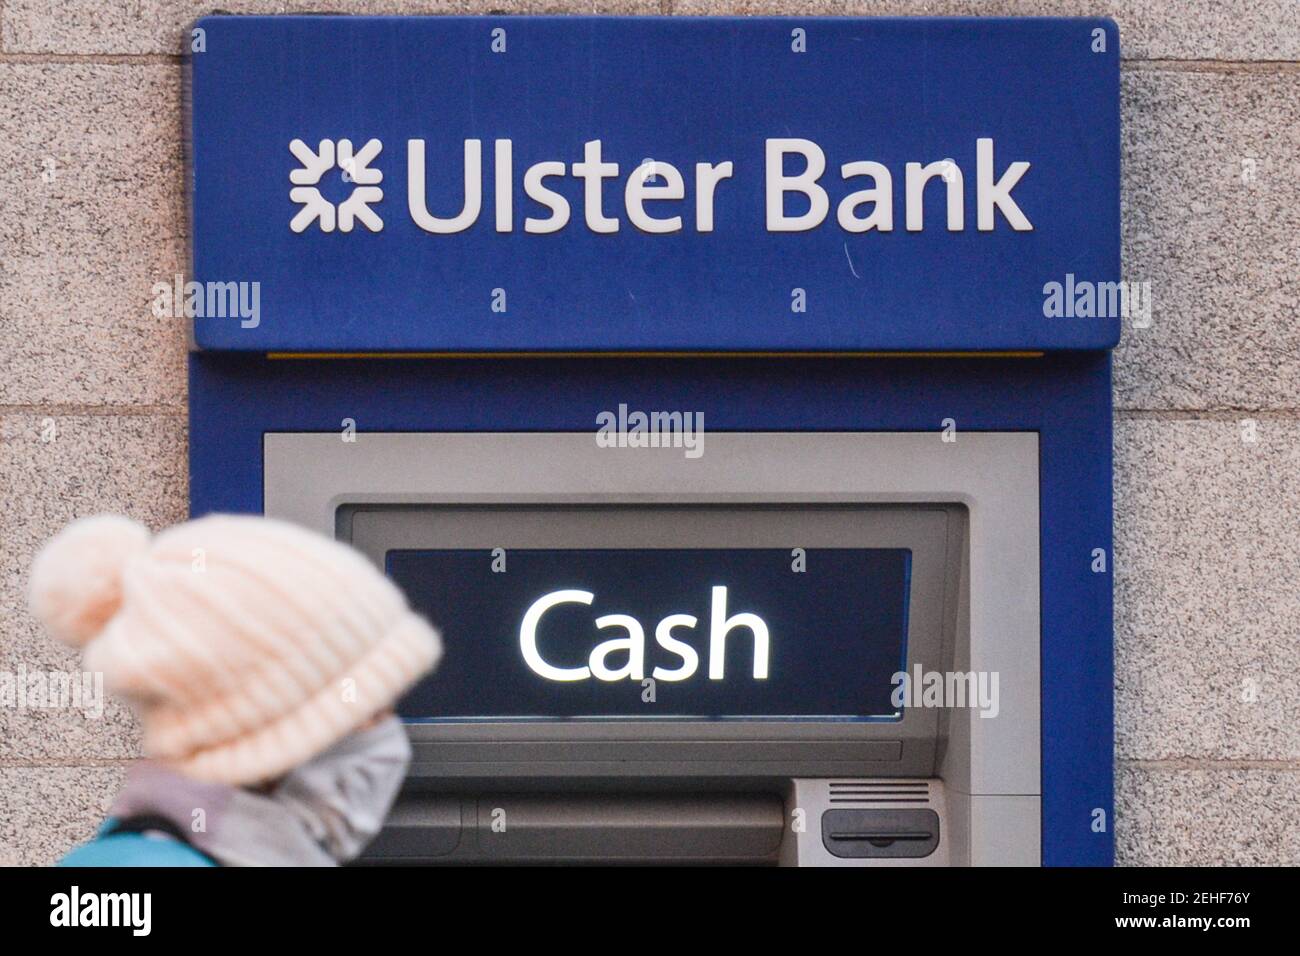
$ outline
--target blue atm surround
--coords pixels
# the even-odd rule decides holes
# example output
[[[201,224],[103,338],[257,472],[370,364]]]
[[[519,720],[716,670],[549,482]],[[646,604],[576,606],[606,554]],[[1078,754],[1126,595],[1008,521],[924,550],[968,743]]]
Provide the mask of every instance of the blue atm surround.
[[[1111,550],[1111,418],[1109,354],[1072,353],[1025,359],[688,359],[514,359],[301,361],[201,354],[191,359],[191,508],[194,515],[215,511],[259,513],[262,509],[262,441],[265,431],[338,431],[344,417],[366,431],[592,431],[595,411],[627,402],[632,408],[701,408],[712,430],[830,430],[935,431],[951,416],[966,430],[1022,430],[1039,432],[1041,525],[1043,860],[1045,865],[1109,865],[1112,860],[1112,574],[1091,571],[1093,549]],[[1106,810],[1106,831],[1092,831],[1094,809]]]
[[[827,337],[783,336],[771,315],[747,322],[741,314],[704,327],[697,339],[604,338],[596,325],[566,324],[563,349],[550,356],[473,355],[473,351],[509,352],[510,330],[498,328],[479,341],[455,339],[453,316],[386,318],[371,335],[350,319],[331,327],[327,300],[317,316],[264,317],[262,332],[241,338],[238,322],[195,321],[199,349],[189,359],[191,513],[263,511],[263,436],[274,431],[337,433],[346,418],[365,432],[593,431],[596,412],[623,404],[636,409],[700,409],[712,431],[938,431],[948,418],[962,431],[1031,431],[1039,434],[1041,552],[1042,862],[1046,865],[1111,865],[1113,857],[1111,353],[1120,322],[1030,319],[1029,312],[984,328],[969,314],[927,339],[927,301],[920,300],[890,330],[861,333],[840,314]],[[228,177],[248,169],[215,151],[226,128],[212,113],[223,95],[246,101],[304,44],[337,42],[331,22],[370,23],[378,35],[438,30],[433,21],[368,18],[205,18],[210,68],[193,63],[195,279],[239,278],[240,242],[262,256],[273,279],[296,254],[283,218],[293,208],[277,193],[277,231],[223,217],[219,238],[201,218],[235,195]],[[1065,181],[1090,180],[1097,191],[1094,206],[1066,210],[1078,254],[1057,246],[1032,262],[1036,284],[1083,261],[1100,282],[1118,279],[1118,39],[1111,21],[885,21],[749,21],[735,30],[770,28],[785,34],[797,23],[841,23],[899,42],[898,70],[927,46],[926,32],[1009,57],[1027,37],[1038,39],[1016,66],[997,59],[984,72],[995,77],[1048,61],[1051,45],[1100,27],[1111,41],[1109,73],[1056,131],[1052,155],[1063,156],[1071,138],[1102,142],[1107,149],[1072,168]],[[522,44],[532,23],[551,36],[597,29],[588,18],[521,20],[446,20],[451,31],[505,23]],[[233,68],[219,46],[225,28],[258,40],[263,62],[229,88]],[[342,348],[357,352],[425,351],[462,352],[460,356],[279,357],[267,352],[326,353]],[[680,30],[653,19],[601,21],[630,43],[639,31]],[[1077,128],[1089,95],[1102,97],[1101,131]],[[964,282],[987,288],[975,272],[933,279],[950,293]],[[539,326],[514,317],[528,352],[538,351]],[[287,190],[284,143],[277,141],[275,181]],[[914,246],[918,255],[934,255],[942,234]],[[1065,70],[1044,81],[1062,88],[1077,81]],[[594,304],[604,292],[585,285],[578,301]],[[727,32],[732,21],[707,20],[699,28]],[[1105,571],[1092,570],[1095,549],[1106,553]],[[971,355],[907,355],[956,348]],[[926,213],[942,216],[942,203],[935,198]],[[634,344],[639,354],[610,355]],[[641,354],[658,350],[709,354]]]

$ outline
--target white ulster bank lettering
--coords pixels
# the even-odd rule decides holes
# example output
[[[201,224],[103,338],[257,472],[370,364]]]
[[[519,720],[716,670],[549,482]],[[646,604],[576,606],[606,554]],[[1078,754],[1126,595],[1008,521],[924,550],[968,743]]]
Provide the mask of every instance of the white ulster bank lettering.
[[[645,629],[635,617],[623,614],[608,614],[594,619],[596,629],[621,628],[626,635],[601,642],[591,650],[587,666],[560,668],[548,662],[539,649],[538,629],[546,613],[560,604],[591,605],[596,597],[592,592],[578,589],[564,589],[549,593],[536,600],[525,613],[519,632],[520,650],[529,668],[540,676],[556,682],[582,681],[592,678],[607,682],[622,680],[642,681],[645,677]],[[727,636],[738,629],[748,629],[753,637],[753,680],[766,680],[769,670],[770,636],[766,623],[756,614],[745,612],[727,616],[728,593],[725,585],[711,588],[711,599],[708,675],[710,680],[724,680]],[[699,656],[694,647],[674,636],[673,631],[694,630],[699,620],[693,615],[682,613],[665,616],[655,627],[654,636],[659,647],[681,659],[681,664],[673,668],[654,667],[651,676],[656,680],[675,682],[687,680],[698,671]],[[615,653],[627,654],[623,666],[610,667],[607,657]]]
[[[818,228],[829,216],[831,198],[824,181],[827,165],[825,151],[810,139],[774,138],[765,140],[765,223],[768,232],[800,232]],[[621,176],[622,165],[605,159],[600,139],[585,142],[582,160],[568,164],[557,159],[531,164],[523,174],[523,193],[547,215],[524,217],[523,230],[532,234],[556,233],[569,225],[573,215],[569,199],[546,184],[567,175],[582,180],[583,223],[595,234],[619,233],[622,220],[607,213],[604,182]],[[460,209],[446,218],[431,213],[426,203],[428,171],[424,139],[408,140],[408,209],[415,224],[431,234],[455,234],[476,224],[484,206],[483,145],[477,138],[463,141],[463,189]],[[686,200],[686,179],[673,163],[647,159],[633,166],[622,188],[624,212],[635,228],[650,235],[682,232],[685,226],[680,207],[663,205]],[[869,186],[845,194],[836,208],[836,223],[847,232],[894,231],[893,175],[885,165],[868,160],[842,163],[839,177],[847,184]],[[1015,231],[1033,231],[1033,225],[1010,194],[1031,166],[1027,161],[1014,161],[997,178],[992,138],[976,139],[975,209],[977,231],[994,231],[997,211]],[[926,163],[908,162],[904,172],[905,229],[910,232],[924,231],[924,191],[931,181],[945,191],[947,231],[965,230],[965,177],[956,161],[945,159]],[[729,160],[694,164],[694,229],[698,232],[713,232],[719,189],[734,176],[735,164]],[[493,184],[496,232],[509,233],[516,228],[514,195],[515,169],[513,140],[494,141]],[[805,213],[785,215],[785,200],[790,193],[803,196],[809,207]],[[790,156],[803,158],[803,171],[787,175],[784,164]]]
[[[585,143],[583,160],[568,167],[562,161],[542,161],[527,168],[523,181],[525,195],[550,212],[546,217],[526,217],[524,223],[525,232],[542,235],[559,231],[570,223],[571,209],[567,198],[544,185],[546,180],[564,176],[567,172],[584,181],[583,210],[585,224],[592,232],[606,234],[619,232],[620,219],[605,215],[603,181],[619,176],[620,165],[603,160],[601,140]],[[463,204],[457,215],[442,219],[429,212],[426,201],[427,172],[424,140],[408,140],[408,207],[413,220],[427,233],[448,234],[464,231],[478,220],[483,202],[482,141],[464,140],[463,167],[464,175]],[[681,172],[670,163],[647,160],[636,166],[624,184],[624,205],[628,218],[637,229],[654,235],[682,231],[682,215],[655,216],[646,207],[646,202],[682,200],[687,189]],[[513,197],[513,141],[497,140],[494,146],[494,169],[495,229],[500,233],[514,230]],[[713,231],[713,203],[718,183],[732,176],[732,162],[695,164],[695,231]]]
[[[767,139],[766,144],[766,220],[768,231],[785,232],[804,231],[818,227],[829,213],[829,195],[820,182],[827,166],[824,151],[814,142],[804,139]],[[846,232],[892,231],[894,227],[892,175],[880,162],[847,162],[840,167],[843,180],[869,176],[873,187],[856,191],[844,197],[837,208],[837,221]],[[1029,162],[1015,161],[998,180],[994,179],[994,144],[991,138],[979,138],[976,143],[976,190],[977,230],[985,232],[994,230],[994,209],[1000,210],[1015,231],[1032,231],[1033,226],[1009,194],[1030,167]],[[963,174],[957,162],[947,159],[925,164],[907,162],[905,170],[905,199],[906,231],[923,231],[923,200],[926,183],[937,178],[946,189],[948,231],[962,231],[965,227]],[[793,192],[803,194],[809,202],[808,212],[795,216],[784,215],[785,194]],[[784,174],[785,156],[794,154],[804,157],[804,172],[791,176]],[[867,217],[859,214],[858,209],[869,204],[874,208]]]

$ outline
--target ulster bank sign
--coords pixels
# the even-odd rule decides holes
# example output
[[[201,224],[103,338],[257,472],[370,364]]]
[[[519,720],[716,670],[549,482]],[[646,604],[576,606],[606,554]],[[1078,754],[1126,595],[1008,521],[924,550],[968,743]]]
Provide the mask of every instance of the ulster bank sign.
[[[525,18],[252,18],[204,19],[204,50],[191,54],[189,116],[197,282],[260,282],[262,320],[254,329],[217,317],[195,320],[199,347],[251,351],[1038,351],[1110,347],[1119,336],[1116,319],[1044,317],[1043,287],[1068,275],[1096,283],[1119,281],[1117,113],[1118,37],[1109,21]]]
[[[621,230],[620,218],[606,215],[604,181],[614,179],[615,205],[621,195],[630,225],[647,234],[676,233],[688,228],[681,213],[655,215],[647,208],[648,201],[669,202],[688,199],[686,181],[677,164],[649,159],[635,165],[620,188],[624,165],[604,160],[601,139],[586,141],[579,161],[544,160],[529,166],[523,176],[524,194],[549,215],[523,218],[524,232],[547,235],[565,229],[574,217],[566,196],[545,183],[569,175],[583,181],[583,223],[592,232],[610,234]],[[351,140],[322,140],[315,152],[299,138],[288,146],[301,165],[290,174],[290,199],[302,207],[289,223],[295,233],[317,224],[321,231],[351,231],[357,222],[373,233],[383,229],[383,221],[373,206],[384,199],[382,170],[374,163],[384,144],[372,138],[355,154]],[[795,232],[817,229],[826,219],[831,203],[822,179],[828,167],[825,152],[813,140],[773,137],[764,141],[765,227],[768,232]],[[464,190],[459,212],[449,217],[434,216],[427,207],[425,141],[407,141],[407,203],[411,219],[424,232],[447,235],[462,232],[476,225],[483,207],[483,143],[478,139],[464,140],[463,167]],[[852,161],[839,166],[845,180],[861,177],[871,184],[848,193],[837,205],[836,221],[847,233],[894,230],[893,176],[887,167],[875,161]],[[955,159],[906,163],[906,229],[923,232],[925,187],[932,177],[944,182],[946,230],[959,232],[965,228],[964,175]],[[993,139],[976,141],[978,229],[993,231],[995,209],[1000,209],[1010,227],[1024,232],[1034,227],[1011,197],[1011,190],[1031,165],[1025,161],[1014,162],[999,179],[994,176]],[[694,163],[693,230],[713,233],[719,184],[734,177],[734,161]],[[514,143],[500,138],[494,143],[494,230],[505,234],[515,229]],[[317,186],[335,169],[354,187],[337,206],[325,199]],[[787,196],[801,199],[807,210],[795,216],[787,213]],[[786,173],[786,157],[794,155],[803,165],[796,175]]]

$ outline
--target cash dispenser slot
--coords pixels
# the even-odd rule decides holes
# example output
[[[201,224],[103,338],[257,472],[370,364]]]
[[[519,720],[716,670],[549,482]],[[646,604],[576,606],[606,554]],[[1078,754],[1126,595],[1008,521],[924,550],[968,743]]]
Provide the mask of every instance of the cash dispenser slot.
[[[621,794],[538,793],[498,794],[466,795],[407,794],[398,802],[381,836],[367,850],[365,861],[472,863],[587,862],[666,863],[775,863],[783,835],[784,805],[781,797],[771,793]]]

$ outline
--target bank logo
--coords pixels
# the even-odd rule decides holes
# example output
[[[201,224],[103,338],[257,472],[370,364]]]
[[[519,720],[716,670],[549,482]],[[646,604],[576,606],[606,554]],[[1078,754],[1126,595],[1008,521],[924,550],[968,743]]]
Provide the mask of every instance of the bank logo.
[[[291,230],[299,234],[316,222],[322,232],[351,232],[358,220],[373,233],[383,230],[383,220],[369,205],[383,200],[383,191],[377,186],[383,179],[382,171],[369,166],[382,150],[382,143],[373,137],[355,154],[350,139],[321,140],[315,152],[302,139],[294,139],[288,147],[301,166],[290,173],[290,199],[302,207],[290,222]],[[336,205],[325,198],[320,189],[322,178],[340,169],[342,180],[354,186],[345,200]]]
[[[494,199],[494,231],[507,234],[516,231],[515,194],[521,184],[524,197],[550,213],[548,217],[524,216],[522,226],[527,234],[553,234],[574,224],[596,234],[619,233],[623,220],[605,213],[606,180],[626,178],[609,191],[622,194],[627,221],[642,234],[677,234],[691,227],[683,214],[657,215],[646,208],[676,201],[695,205],[694,231],[713,233],[716,204],[727,202],[727,185],[742,162],[715,158],[694,163],[694,196],[688,198],[687,176],[674,163],[645,159],[632,166],[607,160],[602,139],[586,140],[578,160],[543,159],[528,166],[520,181],[516,176],[514,140],[495,139],[490,177],[484,175],[482,139],[463,139],[459,169],[453,159],[446,181],[453,185],[464,182],[459,212],[447,218],[430,213],[426,200],[426,140],[406,140],[406,205],[414,225],[427,234],[452,235],[471,229],[480,220],[485,193]],[[355,155],[350,139],[322,140],[315,151],[299,138],[288,145],[301,166],[291,172],[290,198],[303,207],[291,220],[291,230],[300,234],[316,222],[322,232],[351,232],[358,219],[372,232],[382,231],[383,221],[370,205],[383,199],[381,170],[369,168],[383,146],[373,137]],[[763,155],[753,161],[764,177],[765,228],[769,233],[806,232],[819,229],[831,214],[835,187],[824,182],[829,163],[822,147],[811,140],[789,137],[765,139]],[[853,190],[839,199],[834,219],[845,233],[894,232],[895,175],[877,161],[853,161],[840,165],[841,180],[869,179],[871,188]],[[1028,160],[1011,162],[998,177],[992,137],[976,139],[974,192],[978,232],[994,232],[998,213],[1014,231],[1031,231],[1035,228],[1011,195],[1030,166]],[[931,179],[941,179],[946,193],[948,233],[966,230],[965,177],[955,159],[906,163],[903,191],[906,232],[925,231],[925,187]],[[324,177],[336,178],[335,169],[355,188],[337,205],[329,199],[337,185],[321,190]],[[803,172],[787,175],[786,162],[790,156],[803,159]],[[581,224],[574,220],[571,196],[581,193]],[[808,209],[788,216],[786,205],[791,197]],[[563,192],[545,183],[565,179]]]

